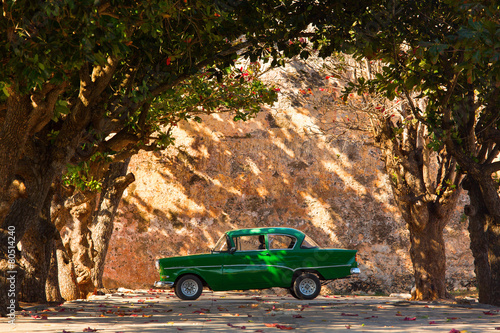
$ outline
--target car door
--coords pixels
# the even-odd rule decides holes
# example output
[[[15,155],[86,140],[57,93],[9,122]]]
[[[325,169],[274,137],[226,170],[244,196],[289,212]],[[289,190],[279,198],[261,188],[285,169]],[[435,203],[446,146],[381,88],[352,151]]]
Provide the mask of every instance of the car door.
[[[268,239],[269,259],[267,260],[269,272],[269,278],[273,286],[286,288],[291,286],[294,269],[300,265],[300,256],[296,248],[298,249],[297,240],[294,236],[279,234],[269,234]]]
[[[249,289],[268,288],[273,286],[272,279],[268,263],[270,255],[265,243],[266,235],[242,235],[233,237],[233,242],[235,246],[235,251],[227,255],[223,267],[223,279],[227,290],[236,289]]]

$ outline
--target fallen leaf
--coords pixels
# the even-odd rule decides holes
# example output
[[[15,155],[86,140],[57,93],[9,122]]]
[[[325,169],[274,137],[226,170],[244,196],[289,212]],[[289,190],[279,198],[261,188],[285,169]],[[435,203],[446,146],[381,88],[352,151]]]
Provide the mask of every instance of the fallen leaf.
[[[89,327],[87,328],[86,328],[82,331],[85,332],[96,332],[99,330],[97,329],[93,329]]]
[[[453,329],[450,330],[449,333],[460,333],[460,331],[453,328]]]
[[[429,325],[438,324],[434,321],[429,321]]]
[[[485,313],[484,311],[482,312],[486,315],[496,315],[496,314],[490,311],[486,311]]]
[[[341,316],[358,316],[358,314],[346,313],[342,313]]]
[[[407,321],[416,321],[416,317],[406,317],[402,320]]]
[[[290,326],[287,326],[275,323],[271,324],[269,324],[265,323],[265,326],[269,327],[273,327],[283,330],[291,330],[296,329]]]
[[[237,326],[230,323],[227,323],[227,326],[234,328],[242,329],[246,329],[246,327],[244,326]]]
[[[293,318],[304,318],[302,316],[297,314],[298,315],[293,315]]]
[[[352,327],[349,325],[345,325],[346,330],[347,329],[350,329]]]

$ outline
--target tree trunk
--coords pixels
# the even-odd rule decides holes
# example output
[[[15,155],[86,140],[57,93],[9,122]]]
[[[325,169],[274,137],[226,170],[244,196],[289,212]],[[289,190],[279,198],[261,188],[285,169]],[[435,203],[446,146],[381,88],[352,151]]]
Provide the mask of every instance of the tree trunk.
[[[55,245],[57,261],[57,269],[59,289],[61,294],[62,298],[67,301],[74,300],[80,298],[80,290],[77,282],[77,278],[74,265],[70,255],[68,254],[66,249],[63,244],[61,237],[59,236],[55,241]]]
[[[50,261],[48,269],[48,274],[45,287],[46,300],[49,302],[62,302],[63,300],[60,290],[59,283],[58,273],[57,252],[55,244],[55,239],[51,243],[51,250],[50,248],[51,256]]]
[[[497,306],[500,306],[500,221],[491,220],[495,222],[489,225],[487,234],[488,234],[489,253],[488,254],[490,264],[491,280],[490,290],[491,294],[490,300],[489,304]]]
[[[92,281],[93,256],[94,248],[89,227],[95,206],[95,201],[92,200],[81,205],[74,207],[71,211],[74,218],[72,228],[69,235],[69,239],[66,239],[65,247],[69,247],[70,251],[69,251],[72,255],[71,259],[74,264],[77,282],[80,292],[80,298],[87,298],[89,294],[93,294],[95,287]]]
[[[385,161],[386,172],[390,178],[394,197],[400,211],[408,226],[410,234],[410,255],[414,270],[415,286],[416,290],[412,300],[433,300],[448,297],[445,280],[446,260],[443,232],[451,212],[455,208],[459,192],[457,188],[461,179],[461,175],[457,173],[454,159],[443,150],[439,155],[428,147],[427,129],[422,125],[406,123],[402,121],[406,116],[403,108],[399,120],[397,116],[380,120],[377,126],[373,126],[376,133],[376,140],[382,150]]]
[[[27,300],[45,301],[45,297],[40,290],[45,290],[45,279],[47,275],[47,270],[43,269],[39,272],[34,271],[41,267],[41,262],[48,263],[45,246],[37,247],[52,238],[53,230],[40,217],[43,208],[49,194],[52,181],[55,177],[56,171],[52,168],[44,155],[47,151],[47,147],[34,143],[26,149],[24,158],[18,167],[19,174],[23,176],[23,182],[26,186],[28,196],[17,199],[11,206],[9,211],[4,220],[2,228],[6,230],[12,230],[15,234],[15,244],[23,240],[23,248],[35,255],[34,261],[26,257],[19,259],[19,264],[22,268],[24,262],[28,267],[25,275],[18,274],[18,282],[21,286],[15,290],[17,302],[19,299],[18,294],[21,290]],[[0,244],[9,245],[8,233],[0,233]],[[0,280],[0,289],[8,288],[8,285],[4,285]],[[7,276],[8,272],[2,269],[0,275]],[[21,281],[21,276],[29,280],[25,284]],[[3,313],[5,304],[1,303],[0,313]],[[6,265],[0,265],[3,269]],[[29,242],[37,242],[32,244]]]
[[[24,267],[25,275],[21,283],[20,294],[20,300],[27,302],[47,302],[45,291],[46,281],[48,276],[53,246],[54,236],[57,231],[50,218],[50,205],[52,198],[52,191],[49,191],[46,198],[40,215],[37,222],[28,229],[21,241],[19,245],[21,249],[21,257],[20,264]]]
[[[104,270],[105,260],[108,250],[109,243],[113,230],[113,221],[124,190],[135,180],[133,173],[127,174],[127,170],[130,159],[125,161],[111,164],[108,172],[104,181],[97,213],[94,219],[92,228],[92,236],[95,252],[93,273],[92,277],[94,285],[98,288],[103,288],[102,278]]]
[[[445,245],[443,235],[443,229],[447,222],[434,213],[431,207],[428,211],[428,220],[419,224],[423,227],[418,228],[413,225],[409,225],[411,247],[410,248],[410,255],[414,269],[415,283],[415,294],[411,296],[416,300],[433,300],[448,297],[445,283],[446,261]]]
[[[53,213],[52,218],[60,234],[60,239],[56,242],[58,258],[59,280],[62,296],[66,299],[86,298],[90,294],[94,292],[95,287],[92,280],[93,259],[95,254],[91,233],[89,226],[91,223],[96,204],[96,193],[84,192],[71,190],[64,187],[60,184],[56,184],[56,194],[52,203]]]
[[[483,196],[483,193],[479,182],[471,176],[467,176],[462,183],[463,188],[469,192],[470,204],[464,210],[469,219],[469,230],[471,242],[470,246],[474,259],[475,270],[479,295],[479,302],[485,304],[500,305],[500,223],[496,223],[495,218],[490,214]]]

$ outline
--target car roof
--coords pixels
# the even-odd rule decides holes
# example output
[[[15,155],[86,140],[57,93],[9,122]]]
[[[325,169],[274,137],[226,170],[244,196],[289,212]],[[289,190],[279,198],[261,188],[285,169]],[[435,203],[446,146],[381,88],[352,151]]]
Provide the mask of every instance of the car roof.
[[[246,235],[271,234],[281,234],[290,235],[299,238],[304,236],[304,233],[298,230],[292,228],[278,227],[265,227],[261,228],[256,228],[240,229],[232,230],[225,233],[230,237]]]

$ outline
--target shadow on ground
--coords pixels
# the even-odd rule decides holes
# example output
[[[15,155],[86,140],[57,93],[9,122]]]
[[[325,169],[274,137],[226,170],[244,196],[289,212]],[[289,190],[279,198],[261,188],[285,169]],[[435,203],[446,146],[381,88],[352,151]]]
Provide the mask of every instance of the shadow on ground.
[[[15,325],[9,324],[7,318],[1,318],[1,326],[9,325],[8,330],[15,332],[164,332],[231,332],[244,330],[251,332],[277,332],[277,330],[300,330],[310,332],[336,332],[348,329],[359,332],[492,332],[500,329],[500,309],[476,304],[466,304],[411,302],[394,297],[358,296],[322,296],[310,301],[297,300],[289,296],[259,295],[248,292],[205,292],[197,301],[180,301],[171,291],[149,290],[124,290],[117,293],[95,296],[90,299],[69,302],[56,306],[30,306],[16,313]]]

